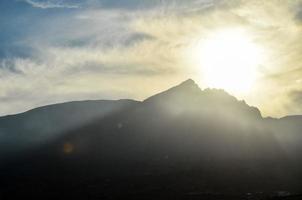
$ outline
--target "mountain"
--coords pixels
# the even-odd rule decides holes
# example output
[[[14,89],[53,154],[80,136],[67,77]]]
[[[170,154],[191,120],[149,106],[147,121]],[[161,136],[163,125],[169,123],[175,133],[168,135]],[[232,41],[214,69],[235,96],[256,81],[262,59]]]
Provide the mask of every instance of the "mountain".
[[[211,89],[201,90],[193,80],[189,79],[179,85],[161,93],[151,97],[147,99],[142,103],[146,104],[151,104],[155,107],[161,106],[161,109],[164,109],[164,112],[169,113],[171,112],[175,114],[185,112],[191,112],[196,114],[198,113],[204,115],[208,117],[214,114],[216,118],[222,117],[225,121],[225,119],[230,117],[234,119],[242,117],[257,120],[262,118],[260,112],[257,108],[248,106],[244,101],[239,101],[234,97],[222,90],[216,89]]]
[[[47,198],[120,199],[128,198],[137,199],[186,199],[191,198],[214,199],[230,199],[255,198],[251,196],[241,196],[246,193],[262,194],[261,198],[276,191],[301,192],[302,176],[300,170],[302,160],[299,156],[300,146],[296,141],[301,141],[302,137],[299,133],[302,117],[295,116],[278,119],[263,118],[258,108],[252,107],[221,90],[213,89],[201,90],[193,80],[189,79],[181,84],[140,102],[128,100],[112,101],[75,102],[39,108],[19,115],[0,118],[0,128],[4,131],[3,143],[7,140],[16,149],[21,142],[22,152],[18,151],[3,157],[9,158],[0,165],[0,194],[17,197]],[[33,128],[27,128],[31,122]]]
[[[100,120],[108,115],[139,103],[139,102],[131,100],[120,100],[116,101],[106,100],[99,100],[97,101],[89,101],[73,102],[51,105],[34,109],[27,112],[15,115],[0,117],[0,159],[6,157],[12,153],[23,151],[38,145],[42,145],[46,142],[48,142],[60,136],[64,132],[72,130],[82,126],[95,120]]]

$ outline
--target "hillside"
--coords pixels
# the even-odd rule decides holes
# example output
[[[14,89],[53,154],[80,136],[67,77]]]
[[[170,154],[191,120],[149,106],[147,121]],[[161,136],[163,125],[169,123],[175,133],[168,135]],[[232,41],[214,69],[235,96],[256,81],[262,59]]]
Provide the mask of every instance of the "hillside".
[[[142,102],[128,100],[114,101],[82,102],[51,106],[34,110],[20,115],[5,117],[0,119],[1,129],[21,141],[25,140],[14,133],[23,129],[24,125],[19,130],[12,125],[33,122],[36,132],[31,133],[27,128],[24,137],[31,141],[33,137],[47,135],[42,144],[40,139],[28,144],[32,147],[20,154],[16,153],[10,160],[2,165],[1,186],[3,194],[14,194],[20,196],[42,197],[47,196],[71,198],[78,197],[96,199],[125,198],[131,196],[136,199],[157,197],[165,199],[171,197],[180,199],[189,194],[208,195],[207,198],[226,199],[233,195],[233,199],[242,198],[242,194],[260,192],[268,194],[278,191],[301,192],[302,176],[300,170],[302,159],[297,156],[300,149],[299,144],[293,149],[293,143],[302,139],[298,127],[301,117],[297,116],[280,119],[263,119],[258,108],[252,107],[221,90],[211,89],[202,90],[190,79],[179,85],[149,98]]]

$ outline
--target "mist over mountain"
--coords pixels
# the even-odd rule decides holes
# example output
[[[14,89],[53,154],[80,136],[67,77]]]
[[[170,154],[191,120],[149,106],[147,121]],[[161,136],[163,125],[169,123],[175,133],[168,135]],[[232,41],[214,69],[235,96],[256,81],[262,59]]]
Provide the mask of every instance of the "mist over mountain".
[[[187,195],[207,199],[213,198],[213,196],[202,196],[212,194],[217,200],[230,198],[219,194],[235,195],[232,199],[241,198],[242,194],[253,192],[271,193],[277,191],[301,192],[302,174],[300,170],[302,166],[301,149],[302,136],[300,132],[302,125],[302,116],[290,116],[279,119],[263,118],[259,110],[246,104],[222,90],[214,89],[201,90],[194,81],[189,79],[179,85],[148,98],[141,102],[130,100],[73,102],[42,107],[20,114],[0,118],[1,168],[0,194],[18,197],[30,196],[42,198],[46,196],[71,198],[76,197],[95,199],[122,199],[128,197],[140,199],[168,199],[188,199]]]

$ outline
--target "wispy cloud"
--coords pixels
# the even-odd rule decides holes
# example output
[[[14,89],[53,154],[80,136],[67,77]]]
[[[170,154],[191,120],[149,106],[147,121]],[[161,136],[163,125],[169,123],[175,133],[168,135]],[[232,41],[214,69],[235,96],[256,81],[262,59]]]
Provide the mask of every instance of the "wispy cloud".
[[[19,52],[9,56],[0,58],[0,115],[18,112],[46,104],[65,101],[85,99],[120,98],[129,98],[142,99],[189,77],[193,78],[204,87],[201,76],[201,67],[193,61],[199,52],[194,51],[194,45],[203,40],[209,32],[228,27],[242,27],[250,33],[252,40],[265,48],[267,60],[258,68],[261,76],[255,89],[245,100],[249,103],[259,107],[264,114],[278,116],[299,112],[298,107],[289,105],[297,105],[291,91],[302,91],[301,81],[302,71],[297,69],[302,68],[301,59],[302,46],[300,42],[302,33],[301,26],[297,20],[300,15],[296,5],[302,5],[297,1],[283,1],[273,0],[269,1],[213,0],[130,0],[120,1],[116,0],[84,1],[59,0],[51,1],[26,0],[30,5],[44,9],[31,9],[37,12],[37,17],[31,18],[30,28],[24,30],[27,34],[20,35],[16,40]],[[63,9],[53,9],[49,13],[46,8],[78,8],[68,12],[59,12]],[[47,13],[47,17],[38,17],[42,13]],[[19,56],[23,54],[28,56]]]
[[[36,8],[47,9],[58,8],[62,8],[73,9],[78,8],[81,6],[78,4],[66,3],[66,2],[58,0],[23,0],[27,3]]]

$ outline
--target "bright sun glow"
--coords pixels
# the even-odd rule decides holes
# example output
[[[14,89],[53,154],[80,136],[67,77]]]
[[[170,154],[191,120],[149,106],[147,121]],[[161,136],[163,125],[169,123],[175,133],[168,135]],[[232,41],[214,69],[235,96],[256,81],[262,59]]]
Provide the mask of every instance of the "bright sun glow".
[[[202,75],[206,85],[212,88],[221,88],[234,94],[240,95],[248,93],[251,89],[255,82],[257,77],[257,69],[262,59],[262,54],[260,49],[248,36],[244,31],[235,29],[233,30],[225,30],[214,33],[201,42],[196,53],[198,52],[199,62],[202,68]]]

